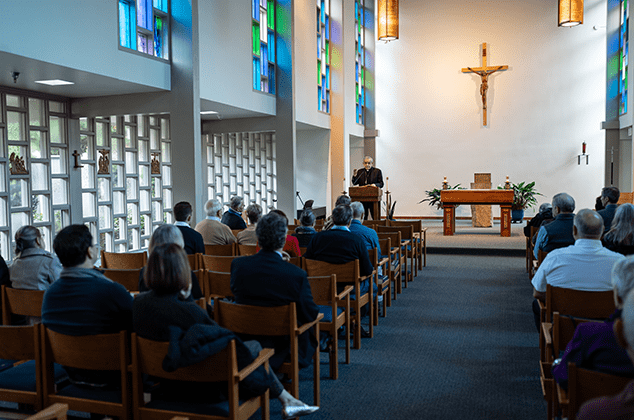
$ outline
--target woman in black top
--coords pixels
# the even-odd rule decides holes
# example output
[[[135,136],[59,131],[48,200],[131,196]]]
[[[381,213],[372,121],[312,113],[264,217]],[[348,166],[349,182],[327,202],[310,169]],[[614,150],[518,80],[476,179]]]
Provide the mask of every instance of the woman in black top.
[[[634,254],[634,205],[628,203],[619,205],[617,209],[610,229],[603,237],[602,240],[603,246],[613,251],[626,255]]]

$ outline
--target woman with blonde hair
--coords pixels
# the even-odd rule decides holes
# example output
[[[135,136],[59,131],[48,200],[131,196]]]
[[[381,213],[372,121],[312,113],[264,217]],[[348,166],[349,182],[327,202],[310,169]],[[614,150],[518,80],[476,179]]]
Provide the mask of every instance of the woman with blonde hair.
[[[620,205],[617,209],[609,231],[603,236],[602,241],[604,247],[618,253],[625,255],[629,255],[634,254],[634,205],[628,203]]]

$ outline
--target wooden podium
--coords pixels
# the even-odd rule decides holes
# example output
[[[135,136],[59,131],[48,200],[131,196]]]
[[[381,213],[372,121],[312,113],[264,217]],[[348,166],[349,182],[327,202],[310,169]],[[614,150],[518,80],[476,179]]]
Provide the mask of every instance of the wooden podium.
[[[377,221],[381,219],[381,207],[382,189],[375,186],[368,185],[366,186],[349,186],[349,195],[353,203],[355,201],[373,203],[373,214]]]
[[[455,229],[455,206],[461,204],[483,204],[500,205],[501,209],[501,237],[511,237],[511,206],[513,202],[514,194],[514,190],[498,189],[487,189],[475,190],[441,190],[441,201],[444,210],[443,219],[443,235],[448,236],[454,235]]]

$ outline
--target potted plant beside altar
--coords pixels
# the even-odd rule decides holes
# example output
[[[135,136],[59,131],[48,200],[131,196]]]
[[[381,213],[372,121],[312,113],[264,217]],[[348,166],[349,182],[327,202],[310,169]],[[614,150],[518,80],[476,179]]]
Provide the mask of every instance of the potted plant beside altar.
[[[425,191],[427,198],[424,199],[418,202],[420,204],[424,202],[428,202],[429,206],[436,206],[436,209],[440,210],[442,208],[442,204],[440,200],[442,188],[435,188],[429,191]],[[454,186],[447,185],[447,190],[465,189],[462,187],[461,188],[459,183]]]
[[[534,190],[535,182],[526,183],[521,181],[519,184],[512,183],[511,185],[514,192],[514,198],[511,210],[512,223],[522,223],[525,209],[534,207],[537,203],[536,196],[540,196],[544,195]],[[497,189],[504,189],[504,186],[498,186]]]

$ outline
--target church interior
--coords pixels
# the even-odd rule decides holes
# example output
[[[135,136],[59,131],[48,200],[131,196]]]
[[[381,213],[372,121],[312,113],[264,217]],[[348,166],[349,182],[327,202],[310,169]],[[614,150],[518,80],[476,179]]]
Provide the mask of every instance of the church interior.
[[[361,168],[364,156],[372,156],[387,183],[397,218],[440,224],[442,210],[421,202],[429,191],[447,184],[468,187],[476,173],[490,173],[493,189],[506,183],[535,182],[539,204],[525,213],[528,220],[541,204],[563,190],[575,198],[577,209],[592,208],[603,186],[616,186],[623,192],[634,192],[633,105],[629,93],[628,2],[624,0],[584,0],[582,25],[559,27],[557,0],[443,0],[402,0],[398,6],[396,38],[388,41],[378,39],[382,24],[379,0],[0,0],[0,211],[0,254],[9,264],[14,255],[13,237],[19,227],[29,224],[40,228],[48,251],[57,232],[71,224],[86,224],[104,252],[129,252],[147,249],[154,227],[174,221],[172,207],[178,201],[189,201],[194,209],[193,225],[205,218],[204,203],[213,197],[226,204],[236,194],[267,209],[277,208],[292,216],[308,198],[330,213],[338,196],[349,189],[354,168]],[[480,403],[470,418],[504,418],[501,413],[531,407],[517,419],[546,411],[539,388],[537,344],[529,325],[522,326],[510,345],[531,361],[520,369],[512,402],[487,401],[511,407],[498,412]],[[493,300],[501,305],[525,305],[521,315],[530,317],[530,286],[523,271],[523,260],[511,252],[520,274],[497,260],[502,274],[489,271],[488,257],[467,256],[460,264],[442,255],[419,275],[456,280],[441,264],[464,270],[467,262],[497,278],[508,275],[518,296],[508,291]],[[464,416],[442,401],[461,394],[445,382],[426,403],[442,405],[424,417],[404,384],[415,378],[389,379],[393,393],[403,392],[400,414],[392,417],[383,405],[376,406],[377,417],[347,408],[339,413],[331,406],[320,418],[449,418],[448,413]],[[482,349],[480,364],[494,364],[496,358],[515,360],[502,345],[493,356]],[[444,284],[433,291],[440,300],[429,305],[451,304],[452,288]],[[413,312],[429,290],[414,289],[405,306]],[[487,88],[483,95],[483,76],[463,68],[500,68],[487,76]],[[360,360],[371,365],[373,351],[385,355],[387,350],[369,345]],[[465,381],[466,371],[447,370],[447,381]],[[471,219],[470,206],[455,208],[458,219]],[[490,298],[472,283],[467,288],[484,300]],[[530,384],[530,396],[521,396],[522,380]],[[388,316],[394,331],[409,332]],[[508,313],[500,313],[495,322],[511,322]],[[379,385],[370,385],[367,393],[382,395]],[[342,393],[350,376],[333,387]],[[424,374],[443,375],[441,365]],[[462,330],[449,333],[462,342]],[[500,208],[493,206],[493,218],[498,220]],[[490,328],[482,336],[500,332]],[[408,375],[402,365],[394,370]],[[358,365],[349,374],[361,374]],[[377,379],[387,372],[372,372]]]

